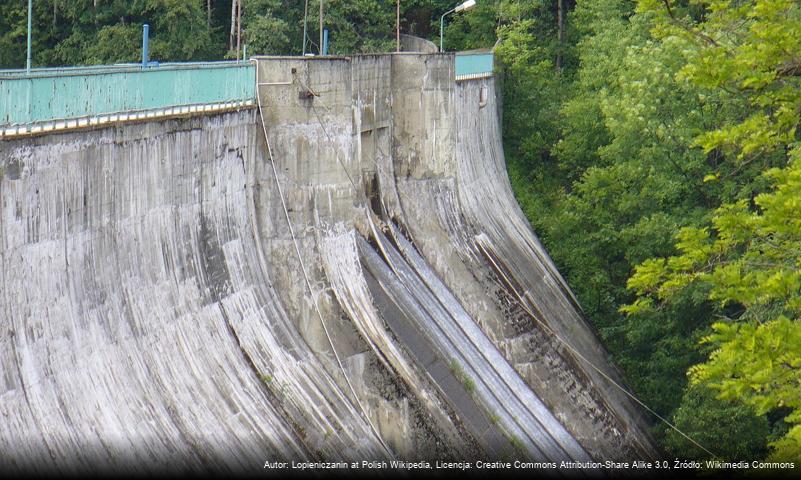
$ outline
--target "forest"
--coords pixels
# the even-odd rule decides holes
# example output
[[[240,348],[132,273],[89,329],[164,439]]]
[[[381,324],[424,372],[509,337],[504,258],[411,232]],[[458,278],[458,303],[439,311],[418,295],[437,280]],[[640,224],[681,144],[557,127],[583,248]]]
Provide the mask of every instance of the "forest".
[[[730,460],[801,460],[801,131],[801,3],[796,0],[479,0],[476,9],[446,18],[445,47],[448,51],[494,47],[503,94],[504,147],[511,181],[522,209],[567,280],[632,391],[666,422],[654,418],[653,435],[666,455],[689,459],[718,457]],[[33,0],[33,67],[138,62],[143,23],[150,23],[152,58],[162,62],[237,59],[237,40],[253,54],[296,54],[319,51],[318,0],[243,0],[239,11],[231,0]],[[336,54],[395,50],[395,0],[324,0],[324,23],[331,33],[330,52]],[[25,68],[27,0],[0,0],[0,68]],[[400,0],[400,31],[439,41],[439,16],[459,2],[440,0]],[[307,42],[304,38],[304,9],[308,8]]]

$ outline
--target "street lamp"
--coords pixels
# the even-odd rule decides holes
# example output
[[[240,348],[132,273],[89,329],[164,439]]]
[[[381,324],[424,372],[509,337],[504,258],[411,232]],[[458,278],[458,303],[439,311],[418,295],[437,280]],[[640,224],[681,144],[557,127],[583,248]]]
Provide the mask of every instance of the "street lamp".
[[[468,0],[450,10],[446,12],[441,16],[440,29],[440,52],[443,52],[444,22],[444,17],[451,13],[457,13],[470,10],[476,5],[476,0]]]

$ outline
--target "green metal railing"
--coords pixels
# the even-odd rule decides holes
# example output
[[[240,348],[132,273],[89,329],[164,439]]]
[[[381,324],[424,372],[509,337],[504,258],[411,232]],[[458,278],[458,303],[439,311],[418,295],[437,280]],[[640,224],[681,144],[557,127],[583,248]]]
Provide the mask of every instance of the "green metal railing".
[[[473,78],[490,75],[493,73],[494,54],[490,53],[480,53],[464,52],[462,53],[457,53],[455,57],[455,74],[457,79],[462,79]]]
[[[29,124],[33,123],[189,105],[211,104],[251,100],[255,98],[255,66],[246,62],[212,62],[205,63],[164,64],[145,69],[138,65],[124,65],[45,69],[35,69],[27,76],[24,71],[0,71],[0,126]]]

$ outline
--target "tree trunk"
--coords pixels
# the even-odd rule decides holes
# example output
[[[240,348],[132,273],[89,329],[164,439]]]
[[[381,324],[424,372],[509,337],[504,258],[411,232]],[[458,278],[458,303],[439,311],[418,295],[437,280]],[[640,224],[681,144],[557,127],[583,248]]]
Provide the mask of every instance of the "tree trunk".
[[[236,26],[236,18],[237,6],[238,0],[232,0],[231,13],[231,18],[229,40],[229,51],[233,51],[234,47]]]
[[[558,34],[557,50],[556,65],[557,70],[562,71],[563,57],[564,29],[564,0],[557,0],[557,12]]]
[[[237,56],[237,60],[240,60],[242,27],[241,23],[242,9],[242,4],[241,0],[238,0],[237,3],[238,8],[237,9],[237,37],[236,44]]]
[[[212,6],[212,0],[207,0],[207,29],[211,30],[211,26]]]

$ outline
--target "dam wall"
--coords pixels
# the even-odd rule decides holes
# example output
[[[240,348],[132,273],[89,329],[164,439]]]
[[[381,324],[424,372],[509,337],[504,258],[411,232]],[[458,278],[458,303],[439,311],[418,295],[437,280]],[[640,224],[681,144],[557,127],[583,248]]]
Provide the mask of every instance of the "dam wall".
[[[288,210],[272,209],[271,228],[279,237],[265,246],[268,263],[290,265],[277,274],[278,289],[302,288],[286,298],[287,307],[298,321],[297,327],[310,345],[327,359],[331,374],[345,380],[345,389],[358,397],[357,406],[368,416],[373,429],[390,442],[389,448],[404,457],[425,452],[447,455],[449,450],[462,455],[475,450],[474,442],[448,410],[447,401],[414,362],[409,359],[402,343],[393,337],[374,306],[358,259],[357,236],[369,234],[369,190],[377,188],[377,170],[389,161],[391,149],[390,54],[348,58],[257,58],[258,97],[277,181],[272,188],[262,190],[264,201],[279,206],[282,194]],[[435,438],[446,445],[438,447],[428,439]],[[270,233],[264,229],[260,236],[265,239]],[[273,173],[265,168],[267,177]]]
[[[119,470],[239,470],[262,464],[266,458],[371,457],[373,450],[365,424],[301,336],[282,305],[261,252],[257,220],[264,216],[254,197],[260,188],[254,169],[264,154],[253,109],[236,113],[37,138],[33,141],[2,143],[2,225],[3,317],[2,354],[3,373],[0,437],[3,467],[12,463],[46,471]],[[280,262],[273,271],[285,270]]]
[[[226,112],[108,125],[0,141],[0,366],[0,470],[47,473],[124,472],[258,473],[266,460],[313,460],[522,458],[537,459],[625,459],[654,457],[643,416],[605,377],[617,378],[566,286],[514,202],[505,173],[493,78],[485,74],[457,82],[453,55],[405,54],[320,58],[256,57],[254,106],[238,104]]]
[[[610,379],[620,384],[619,374],[609,365],[604,350],[581,315],[577,302],[525,220],[512,195],[505,172],[493,77],[458,79],[453,56],[407,53],[391,55],[292,60],[259,57],[260,101],[277,166],[299,164],[304,157],[316,164],[309,174],[318,181],[304,191],[313,191],[309,214],[315,216],[315,235],[337,228],[352,229],[378,244],[375,249],[386,255],[377,230],[396,228],[404,233],[432,268],[528,386],[580,444],[600,458],[653,455],[646,433],[647,425],[629,398]],[[318,153],[322,147],[307,148],[310,137],[336,150],[335,155]],[[327,276],[335,278],[328,258],[320,253]],[[341,304],[348,304],[347,297],[334,286],[333,292]],[[367,324],[380,331],[383,322],[372,319]],[[331,252],[324,241],[315,248],[322,252]],[[306,175],[288,182],[296,185],[307,180]],[[280,102],[290,98],[291,107]],[[296,221],[308,226],[309,219]]]

